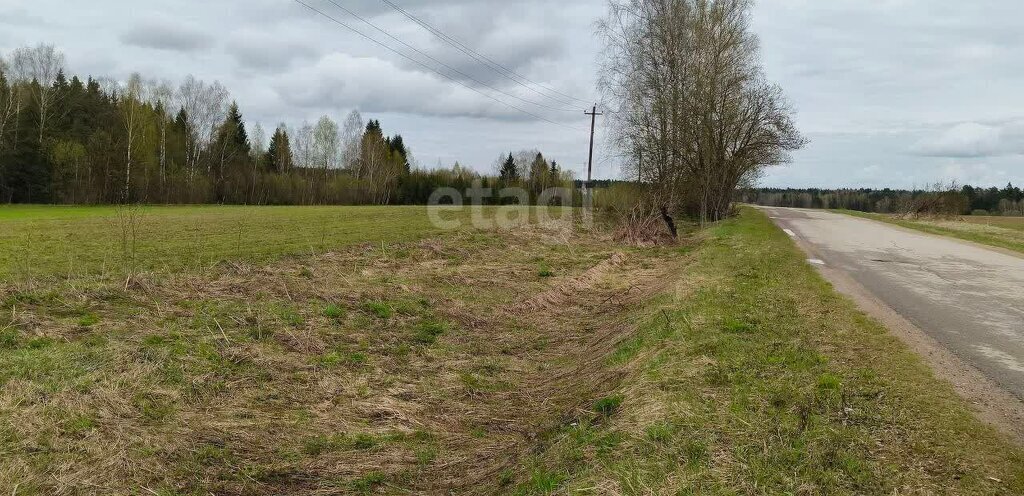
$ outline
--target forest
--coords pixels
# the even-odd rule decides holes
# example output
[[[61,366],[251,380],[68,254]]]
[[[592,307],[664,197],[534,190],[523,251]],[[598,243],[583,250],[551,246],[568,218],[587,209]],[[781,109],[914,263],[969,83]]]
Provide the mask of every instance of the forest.
[[[434,190],[445,185],[462,190],[479,180],[483,187],[523,186],[535,195],[547,187],[569,185],[572,177],[535,149],[500,155],[493,176],[484,176],[457,163],[450,167],[425,170],[416,166],[410,150],[400,134],[387,134],[378,119],[366,122],[355,109],[339,124],[329,116],[291,128],[283,123],[269,133],[257,123],[249,128],[227,88],[217,82],[208,83],[188,75],[180,84],[146,79],[136,72],[125,81],[65,74],[65,56],[51,44],[17,49],[8,58],[0,58],[0,203],[85,204],[151,203],[156,204],[424,204]]]
[[[958,215],[1024,216],[1024,190],[1009,183],[1005,188],[965,186],[909,190],[889,189],[796,189],[758,188],[743,190],[740,195],[742,201],[759,205],[807,208],[842,209],[879,213],[901,213],[923,197],[934,196],[939,188],[947,195],[955,195]]]

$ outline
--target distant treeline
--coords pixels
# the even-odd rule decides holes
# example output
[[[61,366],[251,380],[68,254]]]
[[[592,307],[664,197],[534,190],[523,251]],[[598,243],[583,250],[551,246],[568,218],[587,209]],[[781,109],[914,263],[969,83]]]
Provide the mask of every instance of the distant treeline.
[[[477,179],[486,187],[524,186],[535,196],[543,187],[569,184],[570,177],[535,150],[500,156],[493,177],[484,177],[459,165],[435,170],[418,170],[401,135],[386,135],[379,121],[365,122],[355,110],[339,125],[327,115],[315,123],[290,128],[281,123],[268,138],[260,125],[247,126],[236,103],[220,83],[206,83],[189,76],[179,85],[148,80],[135,73],[125,82],[65,75],[63,54],[49,45],[17,49],[6,60],[0,57],[0,203],[106,204],[111,203],[349,204],[423,204],[438,187],[468,188]]]
[[[759,205],[804,208],[845,209],[867,212],[884,213],[903,213],[923,197],[935,194],[935,190],[919,190],[873,189],[868,188],[856,189],[796,189],[758,188],[745,190],[740,193],[742,201]],[[1024,215],[1024,190],[1009,183],[1005,188],[964,186],[942,193],[959,195],[957,203],[960,215],[994,215],[1019,216]]]

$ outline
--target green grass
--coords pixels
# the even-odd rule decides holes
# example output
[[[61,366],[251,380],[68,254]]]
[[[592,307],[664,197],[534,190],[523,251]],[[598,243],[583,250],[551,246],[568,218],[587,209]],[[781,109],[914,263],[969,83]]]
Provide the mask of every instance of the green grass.
[[[972,416],[968,405],[884,327],[863,315],[816,274],[790,240],[761,213],[746,207],[739,217],[713,227],[674,291],[652,300],[636,335],[608,357],[609,367],[619,367],[628,374],[616,393],[594,404],[592,416],[566,422],[519,472],[534,475],[517,487],[521,494],[591,493],[592,488],[613,488],[620,494],[1024,494],[1024,452]]]
[[[840,212],[853,216],[880,221],[932,234],[943,235],[1018,252],[1024,253],[1024,217],[1008,217],[966,216],[953,220],[907,220],[888,215],[845,210],[840,210]]]
[[[387,244],[417,239],[440,232],[425,215],[426,207],[328,206],[323,207],[171,206],[148,206],[123,209],[108,207],[1,206],[0,211],[0,281],[14,277],[83,276],[139,270],[165,272],[203,269],[224,260],[258,263],[268,262],[285,256],[318,253],[364,242],[387,255]],[[445,213],[441,217],[469,219],[468,210]],[[133,244],[131,235],[124,235],[125,227],[137,226]]]

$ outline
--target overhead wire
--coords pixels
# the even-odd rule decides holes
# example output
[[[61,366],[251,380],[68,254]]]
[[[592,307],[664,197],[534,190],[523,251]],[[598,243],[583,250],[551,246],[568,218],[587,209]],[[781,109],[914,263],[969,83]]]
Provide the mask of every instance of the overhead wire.
[[[327,1],[347,14],[355,18],[391,39],[422,56],[447,69],[486,88],[521,102],[550,110],[564,112],[576,112],[580,109],[570,109],[553,107],[545,104],[532,101],[504,91],[486,83],[432,56],[413,46],[351,10],[343,6],[334,0]]]
[[[586,104],[591,102],[564,93],[533,80],[501,64],[481,53],[472,49],[457,39],[447,34],[418,17],[412,14],[390,0],[380,0],[385,4],[422,27],[444,42],[452,46],[495,72],[540,95],[559,101],[564,104],[570,104],[574,101]],[[531,84],[556,95],[545,94],[530,87]]]
[[[514,110],[551,124],[582,133],[584,130],[555,121],[504,101],[477,89],[455,78],[435,69],[364,33],[328,14],[310,5],[303,0],[292,0],[297,3],[373,43],[382,47],[411,62],[452,82]]]

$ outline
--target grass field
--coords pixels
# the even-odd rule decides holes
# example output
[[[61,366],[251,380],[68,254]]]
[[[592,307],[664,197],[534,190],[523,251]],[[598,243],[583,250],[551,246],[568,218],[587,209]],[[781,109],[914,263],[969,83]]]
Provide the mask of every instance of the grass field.
[[[929,233],[943,235],[1024,253],[1024,217],[963,216],[954,220],[906,220],[887,215],[849,211],[841,211],[847,214],[881,221]]]
[[[436,231],[427,220],[422,207],[401,207],[382,209],[371,207],[246,207],[224,206],[115,208],[111,207],[0,207],[0,278],[59,275],[64,276],[91,275],[135,269],[167,272],[205,268],[224,259],[258,262],[273,260],[284,255],[317,253],[357,243],[387,243],[412,239]]]
[[[368,215],[378,222],[359,233],[337,220],[332,239],[313,252],[281,242],[254,253],[220,244],[216,258],[234,261],[197,267],[162,250],[152,237],[158,277],[143,271],[128,288],[116,276],[0,280],[0,487],[19,495],[86,494],[230,495],[467,493],[514,494],[756,494],[1020,494],[1024,489],[1024,454],[974,419],[965,403],[881,327],[864,317],[817,276],[787,237],[754,209],[672,247],[638,248],[621,245],[602,232],[551,226],[432,233],[410,210],[296,209],[277,211],[265,225],[249,220],[252,240],[281,228],[302,233],[303,223]],[[56,220],[43,209],[4,223],[15,231],[47,223],[54,229],[86,234],[90,215]],[[171,231],[192,221],[160,220]],[[374,236],[393,234],[383,247]]]
[[[235,206],[133,207],[129,208],[99,207],[2,206],[0,210],[0,279],[56,276],[69,278],[141,271],[169,273],[186,270],[201,271],[221,261],[266,262],[290,255],[311,255],[360,243],[384,244],[415,239],[440,232],[425,215],[425,207],[255,207]],[[444,212],[443,218],[471,219],[468,212]],[[496,210],[487,207],[483,213],[493,216]]]

